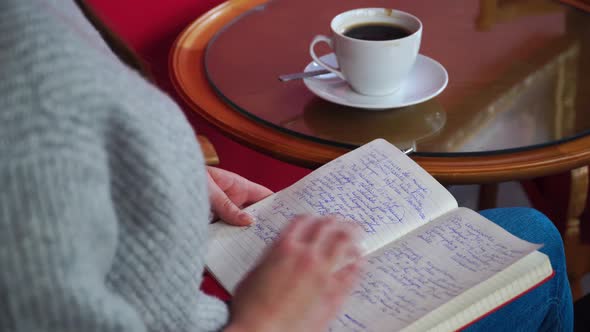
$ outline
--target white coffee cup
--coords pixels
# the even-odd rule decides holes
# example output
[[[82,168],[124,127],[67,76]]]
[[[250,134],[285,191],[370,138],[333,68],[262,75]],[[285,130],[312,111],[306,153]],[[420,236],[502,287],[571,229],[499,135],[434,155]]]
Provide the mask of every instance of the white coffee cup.
[[[366,95],[382,96],[391,94],[400,88],[401,84],[414,65],[420,46],[422,31],[422,24],[419,19],[408,13],[396,10],[381,8],[362,8],[344,12],[334,17],[331,22],[332,38],[322,35],[315,36],[310,45],[310,55],[316,63],[334,73],[347,82],[356,92]],[[404,28],[411,34],[403,38],[388,40],[365,40],[348,37],[343,34],[350,28],[364,24],[384,23]],[[334,51],[339,67],[335,68],[321,61],[314,51],[314,46],[320,42],[326,42]]]

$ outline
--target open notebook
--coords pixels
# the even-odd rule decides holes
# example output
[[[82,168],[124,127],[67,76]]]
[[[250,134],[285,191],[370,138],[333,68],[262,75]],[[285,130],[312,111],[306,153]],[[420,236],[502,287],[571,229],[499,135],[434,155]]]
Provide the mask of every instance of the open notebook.
[[[247,227],[237,227],[218,222],[210,226],[212,240],[206,262],[207,268],[231,294],[241,279],[253,266],[268,244],[275,240],[283,227],[297,214],[337,214],[356,222],[363,228],[362,246],[367,260],[360,281],[351,293],[341,312],[330,326],[330,331],[450,331],[460,329],[550,278],[554,274],[548,257],[536,250],[542,246],[519,239],[475,212],[458,206],[451,194],[424,170],[395,147],[384,140],[378,139],[342,156],[318,169],[288,188],[276,193],[246,209],[255,219],[255,224]]]

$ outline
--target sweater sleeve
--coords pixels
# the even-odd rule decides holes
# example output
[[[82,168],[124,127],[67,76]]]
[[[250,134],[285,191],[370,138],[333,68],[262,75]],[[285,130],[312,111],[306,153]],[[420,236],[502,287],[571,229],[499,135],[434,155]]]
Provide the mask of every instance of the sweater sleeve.
[[[19,332],[42,331],[146,331],[145,326],[136,310],[128,303],[106,286],[105,278],[110,268],[117,245],[117,220],[109,192],[108,169],[100,158],[79,157],[86,152],[66,149],[53,149],[51,154],[47,151],[26,156],[12,156],[11,162],[0,163],[0,271],[0,330]]]

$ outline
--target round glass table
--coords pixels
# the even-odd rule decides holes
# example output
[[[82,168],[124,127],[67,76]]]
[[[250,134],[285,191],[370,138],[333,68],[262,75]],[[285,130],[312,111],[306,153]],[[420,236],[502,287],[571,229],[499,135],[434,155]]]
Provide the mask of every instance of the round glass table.
[[[449,84],[440,95],[428,101],[407,107],[374,111],[341,106],[318,98],[307,89],[301,80],[280,82],[278,75],[301,71],[310,63],[309,44],[315,34],[328,34],[331,17],[345,10],[361,7],[389,7],[390,1],[319,0],[233,0],[224,3],[198,19],[180,35],[170,56],[171,76],[177,90],[193,110],[240,142],[283,160],[308,167],[317,167],[345,152],[380,136],[402,148],[414,147],[413,158],[440,181],[447,183],[479,183],[521,179],[549,175],[587,165],[590,158],[590,13],[571,5],[548,1],[479,1],[429,2],[402,0],[395,3],[397,9],[412,13],[421,19],[424,27],[420,53],[435,59],[445,67],[449,75]]]

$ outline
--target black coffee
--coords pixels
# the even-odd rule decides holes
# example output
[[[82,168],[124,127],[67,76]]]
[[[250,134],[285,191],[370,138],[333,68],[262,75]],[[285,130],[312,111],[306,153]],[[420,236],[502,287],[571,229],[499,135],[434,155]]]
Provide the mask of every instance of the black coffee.
[[[382,41],[400,39],[408,36],[412,33],[405,28],[393,24],[383,23],[362,23],[348,27],[343,34],[348,37],[357,39],[375,41]]]

